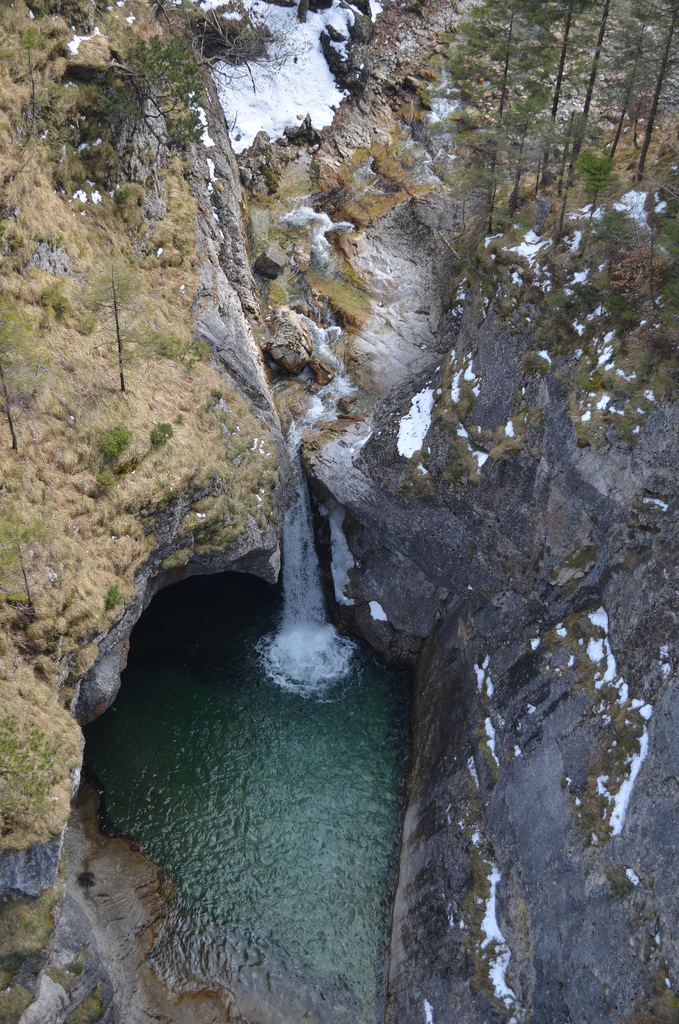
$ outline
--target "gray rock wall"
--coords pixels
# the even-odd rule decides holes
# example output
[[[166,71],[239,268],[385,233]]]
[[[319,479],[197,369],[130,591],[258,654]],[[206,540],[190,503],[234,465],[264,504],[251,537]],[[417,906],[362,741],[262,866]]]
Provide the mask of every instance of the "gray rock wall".
[[[388,656],[418,657],[414,700],[413,741],[392,932],[387,1023],[517,1021],[603,1024],[670,1001],[679,977],[674,903],[679,879],[671,852],[679,842],[676,746],[671,741],[679,696],[675,673],[679,658],[677,549],[679,410],[675,404],[655,406],[631,449],[611,434],[597,447],[580,444],[568,408],[568,355],[532,374],[522,371],[523,355],[534,343],[528,334],[507,329],[491,310],[484,319],[468,313],[448,338],[473,375],[479,393],[462,419],[469,437],[499,430],[523,405],[535,410],[519,449],[488,460],[466,480],[447,474],[452,430],[435,416],[423,447],[428,469],[423,485],[397,447],[399,424],[419,390],[446,388],[444,358],[417,379],[393,389],[376,408],[370,424],[307,442],[306,464],[320,500],[333,499],[351,514],[344,528],[355,562],[345,594],[355,603],[341,612]],[[368,609],[377,600],[390,621],[375,622]]]

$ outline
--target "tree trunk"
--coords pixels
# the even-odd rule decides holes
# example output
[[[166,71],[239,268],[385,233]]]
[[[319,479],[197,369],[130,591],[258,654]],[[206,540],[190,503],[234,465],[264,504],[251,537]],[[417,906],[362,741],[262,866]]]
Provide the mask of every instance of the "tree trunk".
[[[524,165],[523,152],[525,141],[525,135],[521,142],[518,155],[517,167],[512,192],[509,201],[509,208],[510,216],[514,216],[518,203],[518,196],[521,176]]]
[[[0,381],[2,388],[3,396],[5,404],[5,410],[12,438],[12,449],[18,452],[18,442],[11,411],[11,407],[9,393],[4,373],[4,369],[0,362]]]
[[[561,195],[565,170],[568,164],[571,140],[573,131],[574,117],[574,112],[571,112],[564,141],[564,145],[559,174],[559,179],[557,189],[557,196]]]
[[[564,35],[555,85],[551,113],[552,122],[555,122],[559,104],[562,82],[564,71],[572,17],[574,4],[574,0],[570,1],[564,26]],[[542,183],[547,185],[546,175],[549,162],[549,149],[546,147],[543,153],[542,162]]]
[[[125,385],[123,363],[123,347],[121,331],[119,321],[119,315],[118,306],[115,283],[115,279],[112,273],[111,279],[114,313],[116,329],[116,333],[121,391],[125,393]]]
[[[306,21],[309,3],[309,0],[299,0],[297,16],[300,23],[305,23]]]
[[[575,138],[571,158],[571,166],[575,163],[584,139],[584,135],[595,84],[599,61],[605,33],[610,7],[610,0],[605,0],[600,22],[599,31],[584,103],[580,126]]]
[[[644,21],[639,36],[630,78],[624,97],[620,116],[615,137],[611,151],[611,157],[614,157],[619,142],[632,93],[635,84],[638,65],[641,58],[644,37],[648,23]]]
[[[29,607],[33,607],[33,602],[23,557],[20,544],[17,544],[17,551],[19,556],[19,560],[26,591]]]
[[[654,253],[655,233],[654,218],[652,212],[649,219],[650,221],[650,257],[649,280],[650,297],[652,307],[656,308],[656,304],[654,294]]]
[[[559,105],[561,88],[564,70],[571,23],[574,4],[574,0],[571,0],[568,9],[564,29],[564,35],[555,85],[551,115],[552,119],[555,120]]]
[[[510,60],[511,48],[513,33],[515,10],[515,0],[513,0],[511,10],[509,29],[503,71],[503,77],[499,111],[497,116],[501,122],[503,118],[507,89],[508,73]]]
[[[669,58],[672,40],[679,14],[679,3],[675,3],[672,14],[672,18],[668,32],[651,108],[647,122],[645,135],[637,171],[637,180],[643,179],[644,168],[653,130],[661,93],[669,62]]]

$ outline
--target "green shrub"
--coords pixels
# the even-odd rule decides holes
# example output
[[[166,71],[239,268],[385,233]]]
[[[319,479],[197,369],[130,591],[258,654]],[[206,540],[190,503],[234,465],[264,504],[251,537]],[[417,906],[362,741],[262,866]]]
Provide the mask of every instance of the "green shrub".
[[[105,598],[105,610],[110,611],[117,607],[122,602],[122,595],[117,584],[115,584],[108,589]]]
[[[97,475],[97,485],[100,491],[107,491],[113,487],[116,479],[114,474],[109,470],[105,470]]]
[[[524,357],[522,365],[522,369],[526,373],[544,372],[548,369],[549,365],[548,361],[543,357],[534,351],[528,351]]]
[[[64,318],[71,312],[71,303],[62,293],[59,285],[53,284],[43,290],[40,301],[43,307],[52,309],[59,320]]]
[[[173,427],[168,423],[157,423],[152,429],[150,435],[151,442],[153,446],[161,446],[167,443],[173,436]]]
[[[120,424],[102,433],[99,442],[99,449],[106,459],[113,460],[129,447],[131,439],[131,433],[124,425]]]

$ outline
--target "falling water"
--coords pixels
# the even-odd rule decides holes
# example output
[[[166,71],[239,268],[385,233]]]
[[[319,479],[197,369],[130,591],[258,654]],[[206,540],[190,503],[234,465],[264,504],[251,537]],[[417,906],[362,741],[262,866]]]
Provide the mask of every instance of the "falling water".
[[[307,486],[302,472],[299,451],[300,437],[294,424],[288,439],[291,460],[296,471],[295,499],[286,513],[283,530],[284,559],[283,572],[283,593],[284,603],[281,625],[276,633],[263,638],[259,648],[267,675],[280,686],[306,696],[321,695],[329,685],[343,678],[349,672],[355,644],[340,636],[326,618],[318,561],[314,545],[312,520]]]
[[[326,264],[330,261],[331,246],[326,236],[331,231],[339,234],[352,232],[356,229],[351,222],[333,222],[326,213],[316,211],[311,207],[302,205],[282,217],[281,222],[290,226],[308,230],[313,253],[319,263]]]

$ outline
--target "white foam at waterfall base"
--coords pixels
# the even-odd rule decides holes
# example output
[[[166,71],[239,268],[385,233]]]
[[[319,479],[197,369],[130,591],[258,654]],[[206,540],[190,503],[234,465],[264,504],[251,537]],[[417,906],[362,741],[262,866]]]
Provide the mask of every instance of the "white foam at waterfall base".
[[[280,627],[274,635],[266,637],[260,642],[259,651],[266,672],[277,685],[306,697],[322,696],[330,685],[344,678],[350,670],[354,647],[350,640],[340,636],[326,618],[317,557],[313,540],[313,529],[306,483],[298,466],[299,477],[296,489],[296,501],[286,512],[283,534],[284,551],[283,580],[284,609]],[[297,440],[293,427],[290,454],[297,458]]]

